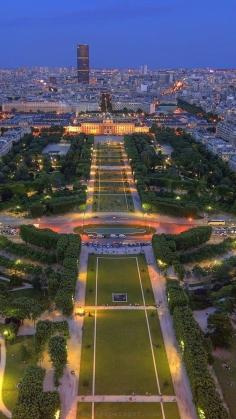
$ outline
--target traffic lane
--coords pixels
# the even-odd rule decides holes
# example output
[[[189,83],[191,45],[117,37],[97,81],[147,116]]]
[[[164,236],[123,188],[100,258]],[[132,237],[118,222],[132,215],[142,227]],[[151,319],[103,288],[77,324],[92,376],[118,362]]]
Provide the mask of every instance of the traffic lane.
[[[64,223],[57,223],[49,221],[43,221],[45,222],[40,222],[35,224],[37,227],[42,229],[44,228],[48,228],[58,233],[73,233],[75,228],[83,225],[78,225],[78,223],[62,222]],[[161,233],[170,234],[179,234],[193,227],[193,225],[188,225],[190,224],[184,225],[173,224],[167,223],[169,224],[163,223],[154,223],[150,226],[154,228],[157,234],[163,234]],[[145,234],[142,234],[141,237],[143,238],[149,235]],[[132,237],[138,237],[141,235],[132,235]],[[133,223],[131,224],[127,224],[127,226],[135,225]],[[128,235],[125,237],[129,237]],[[143,224],[138,224],[141,225]]]

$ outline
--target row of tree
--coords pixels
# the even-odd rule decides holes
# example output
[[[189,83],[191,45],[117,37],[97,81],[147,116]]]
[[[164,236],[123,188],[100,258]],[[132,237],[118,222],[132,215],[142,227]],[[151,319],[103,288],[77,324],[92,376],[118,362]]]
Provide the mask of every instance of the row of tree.
[[[213,122],[215,123],[220,121],[221,119],[218,115],[211,112],[207,112],[200,106],[198,106],[194,104],[190,104],[190,103],[185,101],[182,99],[178,99],[178,106],[184,110],[192,114],[205,119],[209,122]]]
[[[228,163],[224,161],[216,155],[212,154],[203,144],[196,142],[192,136],[180,129],[175,130],[168,128],[160,127],[153,125],[150,131],[155,135],[157,143],[164,144],[169,144],[173,149],[171,156],[171,164],[170,169],[166,172],[166,177],[179,179],[179,177],[185,180],[192,182],[192,186],[186,188],[189,192],[186,198],[182,197],[181,201],[185,199],[198,207],[200,211],[205,211],[209,206],[215,209],[220,209],[231,212],[236,211],[236,175],[229,167]]]
[[[55,295],[55,302],[58,308],[66,315],[70,315],[73,309],[73,298],[78,272],[78,260],[81,248],[81,241],[79,235],[67,234],[59,234],[47,229],[40,230],[33,226],[29,225],[22,225],[20,229],[20,234],[23,240],[29,243],[55,252],[57,256],[57,260],[62,266],[62,271],[60,275],[51,279],[53,283],[51,286],[55,289],[55,285],[58,287]]]
[[[180,279],[182,279],[184,274],[184,270],[180,262],[180,258],[181,252],[188,250],[203,244],[208,241],[211,235],[212,229],[210,226],[203,226],[199,227],[193,228],[185,232],[175,235],[163,234],[159,235],[155,233],[152,238],[152,243],[155,256],[158,263],[160,267],[166,268],[172,265],[176,268],[175,269],[179,275]]]
[[[8,155],[3,157],[3,162],[0,172],[0,199],[2,207],[11,206],[18,207],[23,211],[29,211],[31,216],[39,217],[45,214],[49,215],[63,213],[72,210],[86,203],[86,187],[82,185],[82,181],[86,181],[90,175],[90,170],[93,141],[93,137],[84,135],[63,137],[63,141],[67,141],[71,146],[69,151],[66,156],[56,156],[52,158],[48,155],[42,154],[44,147],[50,143],[57,143],[62,139],[51,132],[47,132],[39,137],[27,136],[18,144],[14,145],[13,149]],[[73,192],[69,191],[65,186],[73,184]],[[50,195],[50,199],[45,201],[45,194]]]
[[[204,335],[194,318],[191,310],[188,305],[188,297],[184,295],[184,292],[178,283],[169,283],[167,289],[167,294],[170,307],[173,317],[174,326],[178,342],[182,352],[183,357],[187,370],[191,385],[194,400],[199,416],[208,419],[225,419],[229,417],[228,413],[225,408],[218,392],[213,378],[211,375],[208,363],[212,360],[211,351],[211,346],[208,339]]]
[[[198,213],[197,206],[190,202],[178,201],[173,193],[169,195],[160,191],[159,192],[152,190],[152,187],[158,187],[161,189],[164,184],[163,182],[163,178],[166,166],[165,157],[162,153],[156,153],[153,142],[153,136],[145,134],[134,134],[125,137],[125,146],[127,154],[129,158],[133,174],[136,180],[138,190],[143,206],[145,210],[156,211],[182,217],[197,217]],[[183,183],[180,177],[176,173],[170,178],[165,178],[165,187],[170,187],[170,186],[170,181],[175,180],[175,186],[177,187],[176,180],[179,186]],[[171,187],[174,187],[174,183],[172,183]]]
[[[38,321],[36,327],[35,342],[35,346],[37,353],[42,353],[46,348],[47,343],[48,345],[48,349],[52,364],[54,368],[54,381],[56,386],[59,386],[59,381],[62,375],[67,362],[67,347],[66,343],[69,336],[69,329],[67,321],[55,322],[47,321]]]
[[[223,241],[219,243],[215,244],[207,244],[197,249],[195,249],[189,252],[185,252],[180,254],[179,258],[181,263],[185,264],[186,263],[200,262],[206,259],[210,259],[215,257],[216,256],[222,255],[226,253],[232,249],[235,245],[233,239],[229,238],[228,238]]]
[[[56,257],[56,253],[50,252],[48,252],[42,249],[37,249],[24,243],[17,243],[10,240],[4,236],[0,236],[0,249],[7,251],[15,255],[24,257],[37,261],[44,263],[51,264],[56,263],[57,259]]]

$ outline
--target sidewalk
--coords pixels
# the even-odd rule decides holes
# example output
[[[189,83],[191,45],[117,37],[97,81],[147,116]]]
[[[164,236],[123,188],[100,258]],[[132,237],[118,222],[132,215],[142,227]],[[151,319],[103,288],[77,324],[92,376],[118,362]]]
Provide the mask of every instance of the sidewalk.
[[[2,390],[3,384],[4,374],[6,363],[6,351],[5,340],[0,336],[0,379],[0,410],[7,418],[11,418],[12,416],[11,412],[8,410],[3,401],[2,396]]]
[[[82,332],[84,320],[84,317],[76,316],[73,313],[73,317],[69,320],[70,339],[68,341],[68,365],[62,379],[62,383],[59,389],[62,406],[62,413],[61,415],[62,419],[76,419],[77,411],[77,400],[79,379],[80,365],[82,342]],[[89,253],[86,247],[82,247],[79,264],[79,271],[75,294],[75,306],[78,305],[85,306],[85,297],[87,273],[87,266]],[[72,370],[76,374],[70,374]]]

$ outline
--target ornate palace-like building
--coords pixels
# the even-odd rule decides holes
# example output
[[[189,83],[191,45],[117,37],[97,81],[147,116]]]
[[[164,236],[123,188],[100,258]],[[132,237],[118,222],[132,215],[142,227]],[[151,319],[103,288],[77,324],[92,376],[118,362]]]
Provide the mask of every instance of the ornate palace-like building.
[[[79,121],[77,125],[72,125],[65,128],[65,131],[69,134],[75,134],[82,133],[96,135],[124,135],[136,133],[149,133],[149,127],[142,125],[136,121],[131,119],[87,119],[85,120]]]

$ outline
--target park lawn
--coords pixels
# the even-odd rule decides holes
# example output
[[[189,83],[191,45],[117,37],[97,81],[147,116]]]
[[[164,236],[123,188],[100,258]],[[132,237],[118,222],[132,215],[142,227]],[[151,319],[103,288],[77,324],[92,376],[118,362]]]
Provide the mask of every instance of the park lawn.
[[[123,177],[122,171],[118,170],[114,170],[110,171],[101,169],[100,171],[99,169],[100,177],[100,182],[108,181],[113,182],[117,182],[122,181]]]
[[[2,394],[4,403],[10,411],[14,408],[17,400],[18,394],[17,384],[19,383],[24,374],[25,369],[30,365],[37,365],[37,357],[34,352],[34,336],[28,336],[26,337],[17,337],[12,344],[8,343],[7,346],[7,352],[6,367],[4,375],[3,385],[3,389]],[[28,357],[24,360],[22,360],[21,348],[24,344],[29,353]]]
[[[99,166],[122,166],[124,164],[122,160],[122,156],[118,157],[105,157],[97,158],[96,163]]]
[[[236,365],[235,361],[236,357],[236,338],[234,335],[232,345],[229,351],[222,351],[222,354],[220,358],[215,356],[214,361],[213,367],[220,385],[223,395],[225,401],[230,411],[231,418],[236,419],[236,399],[235,395],[236,391]],[[230,368],[225,368],[223,364],[227,364]]]
[[[94,343],[94,312],[91,311],[92,318],[88,314],[84,319],[83,331],[82,342],[82,347],[81,360],[79,380],[79,394],[88,395],[92,394],[92,383],[93,365]]]
[[[100,166],[106,165],[110,166],[111,165],[119,165],[121,164],[122,156],[122,152],[119,150],[115,151],[107,149],[102,152],[100,151],[96,153],[96,161],[97,165],[102,165]]]
[[[109,212],[116,211],[114,212],[125,211],[123,212],[133,209],[131,202],[127,202],[126,198],[127,198],[128,194],[127,193],[126,197],[124,193],[118,194],[110,194],[94,193],[93,197],[93,201],[96,205],[96,211],[101,212]]]
[[[76,418],[79,419],[91,419],[92,417],[92,403],[88,403],[84,402],[86,403],[78,403],[77,408],[77,413]]]
[[[120,257],[110,256],[98,257],[98,265],[97,263],[97,256],[90,256],[89,259],[87,275],[86,298],[86,305],[95,305],[96,273],[97,265],[98,267],[98,305],[102,305],[106,304],[113,305],[118,305],[112,302],[112,293],[127,293],[128,302],[124,304],[138,304],[143,305],[143,302],[140,283],[138,274],[137,263],[138,262],[142,283],[146,305],[154,305],[154,298],[148,272],[145,258],[142,254],[138,256]]]
[[[159,403],[95,403],[95,419],[110,419],[114,418],[131,419],[129,418],[138,419],[162,419],[161,407]],[[80,403],[78,406],[77,415],[77,419],[91,419],[91,412],[92,408],[91,404],[87,403]],[[173,416],[172,418],[168,417],[165,419],[178,419]],[[86,406],[83,405],[86,404]]]
[[[106,225],[97,227],[95,226],[87,227],[87,225],[84,229],[85,232],[89,234],[96,234],[94,233],[103,234],[125,234],[127,235],[146,234],[147,232],[146,228],[140,227],[135,227],[137,226],[132,227],[128,225],[116,225],[112,224],[114,225]],[[75,232],[77,232],[77,229],[75,229]],[[78,232],[80,232],[79,229]]]
[[[94,233],[103,234],[115,234],[136,235],[140,235],[140,234],[144,235],[148,234],[155,233],[155,229],[149,226],[144,226],[125,224],[115,223],[111,224],[88,224],[83,226],[85,227],[79,226],[78,226],[74,228],[74,232],[80,234],[83,232],[90,234],[96,234]]]
[[[99,395],[106,394],[116,395],[146,394],[147,392],[153,394],[158,394],[158,391],[153,362],[147,326],[144,311],[114,310],[101,310],[97,314],[96,362],[95,383],[95,393]]]
[[[121,194],[124,193],[124,189],[126,193],[130,193],[130,190],[128,186],[125,186],[125,184],[121,179],[120,183],[119,181],[115,182],[111,182],[107,181],[108,182],[102,181],[100,183],[100,189],[98,182],[95,186],[97,194],[98,192],[103,193]]]
[[[165,416],[166,419],[180,419],[179,411],[177,403],[169,402],[171,403],[163,403]]]
[[[174,395],[174,389],[168,361],[164,343],[162,334],[159,320],[158,315],[156,311],[148,311],[148,318],[152,337],[154,354],[158,371],[159,383],[160,383],[161,393],[167,395]]]

